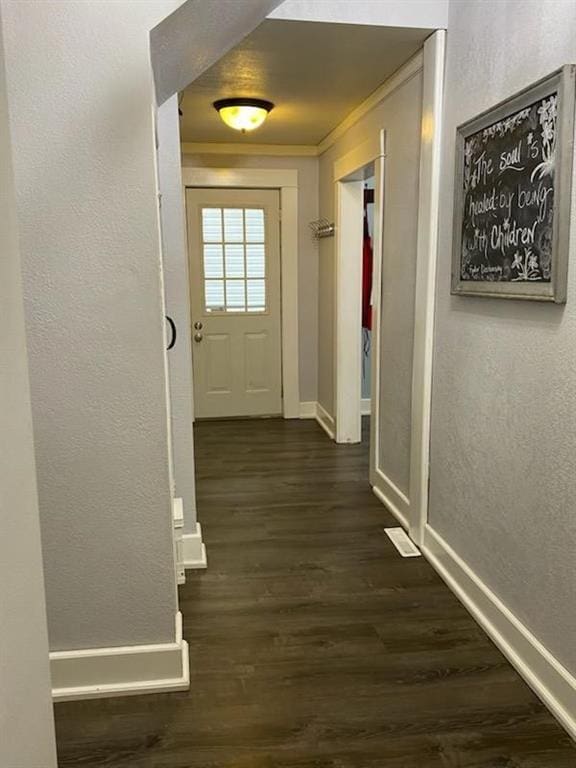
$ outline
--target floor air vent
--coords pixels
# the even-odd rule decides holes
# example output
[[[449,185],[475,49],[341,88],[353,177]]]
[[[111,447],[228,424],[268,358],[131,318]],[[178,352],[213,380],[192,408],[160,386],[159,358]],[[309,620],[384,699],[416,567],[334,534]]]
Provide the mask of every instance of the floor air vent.
[[[383,529],[402,557],[416,557],[421,556],[421,552],[401,527]]]

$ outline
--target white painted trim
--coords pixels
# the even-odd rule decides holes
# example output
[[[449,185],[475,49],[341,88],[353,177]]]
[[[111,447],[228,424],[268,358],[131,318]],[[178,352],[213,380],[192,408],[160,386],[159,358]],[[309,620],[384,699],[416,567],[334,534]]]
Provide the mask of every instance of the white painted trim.
[[[439,534],[426,524],[424,532],[422,552],[450,588],[499,648],[506,657],[573,739],[576,739],[576,680],[497,596],[459,556]]]
[[[360,411],[362,356],[361,338],[362,266],[363,210],[363,180],[343,181],[337,180],[336,185],[336,303],[335,398],[336,442],[341,443],[357,443],[361,441],[361,420]]]
[[[52,681],[52,693],[54,701],[63,701],[188,690],[190,683],[188,645],[182,637],[182,616],[177,612],[176,617],[175,641],[171,643],[135,646],[101,648],[50,652],[50,665]]]
[[[334,419],[324,408],[320,403],[316,403],[316,420],[330,438],[330,439],[335,440],[335,426]]]
[[[379,468],[375,468],[374,477],[375,482],[372,480],[372,490],[379,500],[383,503],[406,530],[408,530],[409,501],[405,495]]]
[[[227,143],[216,143],[182,142],[181,147],[182,154],[208,154],[229,155],[288,156],[315,156],[319,155],[318,146],[314,145],[283,145],[261,144]]]
[[[202,539],[201,525],[197,521],[196,526],[196,533],[191,533],[183,534],[182,541],[183,565],[184,569],[203,569],[207,568],[207,558],[206,549]]]
[[[300,419],[315,419],[317,412],[317,405],[316,401],[304,401],[300,403]]]
[[[417,256],[412,387],[412,406],[410,478],[410,535],[419,546],[422,542],[428,513],[428,494],[434,329],[437,249],[440,188],[442,111],[445,46],[446,33],[441,29],[426,40],[424,47],[422,122],[420,157]]]
[[[281,315],[283,412],[284,418],[299,418],[300,408],[299,385],[298,268],[298,170],[280,169],[236,169],[214,168],[182,168],[183,187],[261,188],[280,189],[281,220],[280,225],[282,311]]]
[[[355,172],[363,168],[373,162],[381,153],[381,143],[380,136],[376,134],[355,147],[347,153],[336,160],[333,165],[333,175],[334,181],[343,180],[354,176]]]
[[[381,324],[382,267],[383,253],[383,238],[385,198],[385,174],[386,162],[385,158],[386,142],[385,131],[381,131],[381,157],[375,164],[375,181],[373,251],[373,291],[371,352],[371,392],[374,396],[371,411],[370,434],[369,476],[371,485],[375,486],[378,481],[376,470],[379,464],[380,428],[380,400],[381,358],[380,354],[375,354],[373,350],[380,350]]]
[[[379,191],[383,183],[385,144],[385,133],[381,130],[376,141],[372,140],[361,145],[334,163],[335,195],[336,204],[335,317],[334,366],[336,442],[341,443],[357,443],[361,441],[361,379],[362,363],[361,328],[363,220],[363,179],[367,166],[374,165],[376,196],[374,230],[375,234],[374,267],[375,273],[380,274],[383,215],[382,197]],[[372,383],[374,393],[379,391],[379,379]],[[379,292],[375,291],[375,305],[379,300]],[[372,367],[378,374],[378,367]],[[371,442],[375,433],[371,432]]]
[[[283,409],[284,418],[299,418],[299,320],[298,295],[298,188],[294,186],[282,186],[280,190],[281,204],[281,290],[282,312],[282,363]]]
[[[299,418],[304,420],[309,419],[316,419],[320,410],[323,418],[326,418],[333,426],[333,419],[317,401],[304,401],[300,403],[300,411]],[[370,415],[371,411],[371,398],[363,398],[361,401],[361,415]]]
[[[287,169],[217,168],[200,168],[182,167],[182,173],[183,187],[201,187],[234,188],[238,187],[255,188],[273,188],[280,189],[284,187],[298,187],[298,171]]]
[[[357,107],[331,132],[318,144],[318,153],[321,154],[328,150],[340,137],[369,112],[422,69],[423,65],[423,54],[420,50],[413,57],[388,79],[362,103]]]

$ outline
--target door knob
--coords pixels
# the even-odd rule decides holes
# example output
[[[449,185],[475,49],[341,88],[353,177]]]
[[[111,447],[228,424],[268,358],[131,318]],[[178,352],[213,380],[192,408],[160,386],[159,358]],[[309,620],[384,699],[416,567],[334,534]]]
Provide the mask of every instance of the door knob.
[[[194,324],[194,329],[197,330],[202,330],[203,326],[203,323],[199,321],[196,321]]]
[[[200,333],[195,333],[194,336],[194,341],[197,342],[201,342],[203,339],[203,335]]]

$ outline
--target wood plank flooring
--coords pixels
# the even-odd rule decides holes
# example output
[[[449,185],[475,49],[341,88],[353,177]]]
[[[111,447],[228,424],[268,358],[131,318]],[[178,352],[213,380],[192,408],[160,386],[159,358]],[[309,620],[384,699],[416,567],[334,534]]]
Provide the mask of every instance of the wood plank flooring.
[[[401,559],[382,530],[395,522],[368,489],[368,446],[335,446],[314,421],[254,420],[198,423],[195,427],[199,509],[210,564],[206,572],[190,572],[180,593],[185,635],[190,644],[191,682],[190,692],[59,704],[56,710],[60,766],[141,768],[575,768],[576,747],[462,607],[423,558]]]

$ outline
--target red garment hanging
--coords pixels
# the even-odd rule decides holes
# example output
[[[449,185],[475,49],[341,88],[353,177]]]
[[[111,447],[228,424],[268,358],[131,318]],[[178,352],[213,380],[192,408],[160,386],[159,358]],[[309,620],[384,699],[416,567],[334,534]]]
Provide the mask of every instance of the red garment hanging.
[[[373,253],[372,244],[369,232],[367,213],[365,206],[364,211],[363,257],[362,282],[362,327],[371,330],[372,326],[372,311],[371,302],[372,286],[373,264]]]

